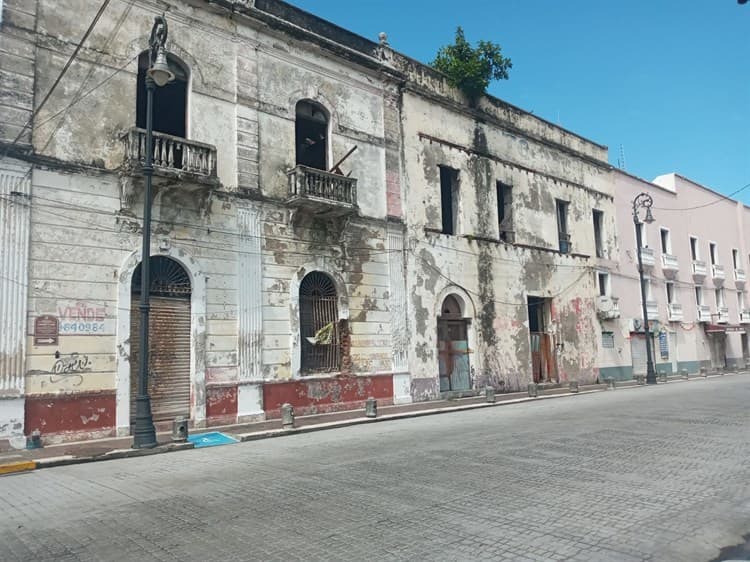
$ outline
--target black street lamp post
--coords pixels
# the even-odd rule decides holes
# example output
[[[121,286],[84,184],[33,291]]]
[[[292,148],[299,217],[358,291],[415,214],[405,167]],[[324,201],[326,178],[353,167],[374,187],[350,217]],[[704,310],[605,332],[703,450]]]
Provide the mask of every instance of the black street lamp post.
[[[642,259],[642,233],[641,228],[644,223],[649,224],[654,221],[651,211],[653,200],[649,194],[645,193],[641,193],[633,200],[633,218],[636,234],[636,242],[638,258],[638,267],[640,286],[644,331],[646,343],[647,367],[646,380],[647,384],[656,384],[657,380],[652,355],[652,348],[651,335],[649,327],[643,264]],[[641,208],[646,208],[646,214],[643,221],[640,220],[638,213]]]
[[[153,100],[156,87],[163,86],[174,79],[174,75],[169,69],[166,57],[167,22],[164,16],[156,16],[149,42],[149,67],[145,81],[147,95],[146,100],[146,122],[145,161],[143,165],[143,173],[145,180],[142,245],[140,310],[139,371],[136,400],[136,410],[133,448],[153,448],[157,443],[148,390],[150,288],[150,239],[153,165]]]

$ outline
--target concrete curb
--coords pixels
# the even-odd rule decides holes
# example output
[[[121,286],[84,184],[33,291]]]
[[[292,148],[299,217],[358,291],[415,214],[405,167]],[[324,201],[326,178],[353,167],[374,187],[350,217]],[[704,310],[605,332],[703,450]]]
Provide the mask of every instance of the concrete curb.
[[[581,391],[577,393],[563,392],[535,397],[521,398],[491,403],[478,403],[459,406],[446,407],[384,415],[373,418],[364,417],[286,429],[278,429],[242,434],[231,434],[242,442],[259,440],[277,437],[309,433],[330,429],[341,428],[364,424],[383,422],[471,410],[530,402],[542,400],[576,396],[603,392],[603,389]]]
[[[42,459],[34,461],[38,469],[85,463],[118,459],[146,456],[184,450],[193,449],[195,444],[187,442],[188,443],[168,443],[149,449],[121,449],[109,451],[100,455],[88,456],[79,456],[67,455]]]
[[[24,461],[17,461],[4,463],[0,464],[0,475],[6,475],[24,472],[32,471],[37,468],[37,461],[22,460]]]

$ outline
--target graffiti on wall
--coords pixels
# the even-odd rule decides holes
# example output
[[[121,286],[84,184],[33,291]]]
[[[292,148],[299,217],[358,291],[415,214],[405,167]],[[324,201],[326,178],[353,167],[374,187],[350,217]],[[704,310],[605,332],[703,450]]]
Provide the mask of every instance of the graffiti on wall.
[[[49,381],[52,385],[65,379],[73,379],[68,382],[74,386],[80,386],[83,382],[83,373],[88,372],[92,370],[92,362],[87,355],[74,352],[67,356],[57,358],[50,369],[51,374]]]

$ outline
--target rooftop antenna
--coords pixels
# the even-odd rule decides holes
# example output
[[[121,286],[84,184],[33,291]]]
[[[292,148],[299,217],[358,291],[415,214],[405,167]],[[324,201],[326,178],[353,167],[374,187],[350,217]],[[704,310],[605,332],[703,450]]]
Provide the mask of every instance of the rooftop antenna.
[[[626,166],[625,161],[625,155],[624,148],[623,144],[620,144],[619,154],[618,159],[617,167],[622,170],[625,170]]]

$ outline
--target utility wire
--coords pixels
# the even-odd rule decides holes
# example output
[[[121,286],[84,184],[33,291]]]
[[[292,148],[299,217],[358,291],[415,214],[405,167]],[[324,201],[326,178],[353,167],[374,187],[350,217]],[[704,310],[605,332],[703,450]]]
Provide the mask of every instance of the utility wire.
[[[95,27],[111,0],[104,0],[97,13],[83,36],[47,93],[40,103],[23,126],[16,137],[6,149],[0,157],[0,162],[4,159],[21,138],[34,119],[45,105],[74,61],[83,45]]]

